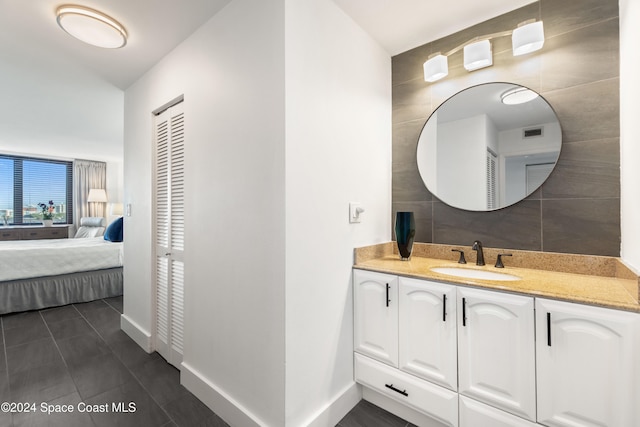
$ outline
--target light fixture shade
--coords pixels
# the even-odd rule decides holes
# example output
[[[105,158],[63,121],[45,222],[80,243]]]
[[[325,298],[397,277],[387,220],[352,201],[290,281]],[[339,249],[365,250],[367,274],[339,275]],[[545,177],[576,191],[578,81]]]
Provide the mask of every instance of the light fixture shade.
[[[89,194],[87,200],[89,202],[101,202],[105,203],[108,201],[106,193],[107,192],[103,189],[90,189]]]
[[[512,34],[512,41],[513,55],[516,56],[526,54],[541,49],[544,44],[544,36],[543,21],[538,21],[522,25],[515,29]]]
[[[424,70],[424,77],[425,81],[429,82],[433,82],[438,80],[448,75],[448,60],[446,56],[441,54],[437,54],[426,61],[423,66]]]
[[[471,71],[490,66],[492,65],[492,52],[490,40],[483,40],[464,46],[464,67],[469,71]]]
[[[65,5],[58,8],[56,12],[58,25],[70,35],[84,42],[98,47],[107,48],[119,48],[124,46],[127,41],[127,35],[126,31],[122,25],[112,18],[102,13],[95,10],[79,6],[71,5]]]
[[[502,94],[501,97],[502,103],[508,105],[516,105],[525,103],[531,101],[539,96],[537,92],[524,87],[517,87],[517,88],[509,90]]]

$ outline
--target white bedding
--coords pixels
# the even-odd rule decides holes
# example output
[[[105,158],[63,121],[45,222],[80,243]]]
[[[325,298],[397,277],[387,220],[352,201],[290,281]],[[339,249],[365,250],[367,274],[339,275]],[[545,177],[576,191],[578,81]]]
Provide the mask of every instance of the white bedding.
[[[0,282],[19,279],[56,275],[118,267],[123,266],[123,243],[105,241],[103,237],[94,238],[29,240],[11,241],[0,241]]]

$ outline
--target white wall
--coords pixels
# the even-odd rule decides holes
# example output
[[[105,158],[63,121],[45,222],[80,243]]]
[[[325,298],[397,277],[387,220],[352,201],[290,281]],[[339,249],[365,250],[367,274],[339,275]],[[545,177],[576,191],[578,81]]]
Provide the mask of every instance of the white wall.
[[[14,52],[21,47],[17,44],[10,49],[3,49],[3,59],[0,63],[0,91],[3,100],[0,104],[0,152],[39,157],[103,161],[107,163],[107,193],[110,200],[121,199],[123,190],[123,126],[124,92],[120,89],[97,76],[89,70],[72,65],[62,56],[47,52]],[[37,56],[38,60],[28,60],[29,55]],[[45,63],[46,67],[35,65]]]
[[[126,91],[125,120],[125,203],[131,203],[133,216],[125,219],[125,317],[147,332],[152,331],[151,242],[151,111],[179,95],[184,94],[186,121],[186,158],[185,339],[182,378],[201,400],[234,425],[256,424],[277,426],[284,424],[284,323],[285,309],[284,238],[285,234],[284,167],[284,1],[234,0],[131,87]],[[235,411],[229,402],[242,409],[244,414]]]
[[[47,52],[21,52],[17,54],[12,50],[20,48],[19,43],[4,51],[0,65],[0,91],[3,101],[0,105],[0,150],[35,155],[121,162],[123,153],[123,91],[95,75],[91,71],[71,64],[62,56]],[[37,56],[37,60],[27,60],[29,55]]]
[[[620,0],[620,67],[620,104],[621,136],[620,140],[621,150],[621,225],[622,239],[621,256],[623,260],[637,271],[640,271],[640,204],[640,147],[637,129],[638,111],[637,103],[640,98],[640,81],[637,76],[640,72],[640,51],[637,47],[637,42],[640,38],[640,3],[636,0]]]
[[[486,115],[479,115],[469,118],[438,124],[438,145],[437,152],[439,165],[450,165],[446,167],[437,168],[438,194],[452,206],[463,206],[467,209],[474,210],[485,210],[487,205],[486,186],[486,148],[488,144],[490,121]]]
[[[125,323],[136,326],[143,337],[152,333],[151,238],[151,110],[184,93],[187,126],[186,273],[185,342],[182,380],[206,403],[233,425],[290,426],[335,424],[360,398],[353,379],[351,273],[353,247],[387,241],[390,233],[391,137],[391,58],[329,0],[286,1],[280,1],[235,0],[125,92],[125,203],[132,203],[132,216],[125,220],[125,264],[134,268],[125,268]],[[361,201],[366,210],[361,225],[348,223],[348,201]]]
[[[354,247],[388,241],[391,223],[391,63],[389,55],[330,0],[286,0],[286,322],[286,426],[303,426],[314,421],[318,425],[335,425],[344,414],[340,409],[354,401],[351,270]],[[349,201],[361,202],[365,210],[360,224],[350,224],[348,220]],[[335,401],[336,405],[325,413],[319,413]]]
[[[550,122],[537,125],[543,127],[543,135],[524,139],[523,134],[525,128],[518,128],[501,131],[498,136],[499,142],[499,148],[498,153],[504,168],[501,179],[503,205],[508,206],[517,202],[528,196],[529,192],[527,188],[527,165],[546,163],[556,163],[558,156],[558,152],[561,148],[562,133],[558,122]]]

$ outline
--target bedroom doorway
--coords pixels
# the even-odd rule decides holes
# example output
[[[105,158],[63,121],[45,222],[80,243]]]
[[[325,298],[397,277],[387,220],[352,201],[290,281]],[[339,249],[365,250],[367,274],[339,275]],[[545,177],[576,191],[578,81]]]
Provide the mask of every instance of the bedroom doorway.
[[[183,351],[184,305],[184,188],[185,166],[184,104],[181,97],[154,113],[154,168],[153,209],[155,216],[153,224],[154,230],[154,262],[153,275],[155,283],[155,349],[171,364],[180,369]]]

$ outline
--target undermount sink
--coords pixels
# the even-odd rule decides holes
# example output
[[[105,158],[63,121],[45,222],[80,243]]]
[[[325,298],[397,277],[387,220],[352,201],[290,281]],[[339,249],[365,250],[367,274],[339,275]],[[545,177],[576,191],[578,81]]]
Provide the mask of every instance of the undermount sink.
[[[478,270],[466,268],[450,267],[433,267],[431,271],[442,274],[464,278],[500,281],[514,281],[521,280],[521,278],[510,274],[483,270]]]

